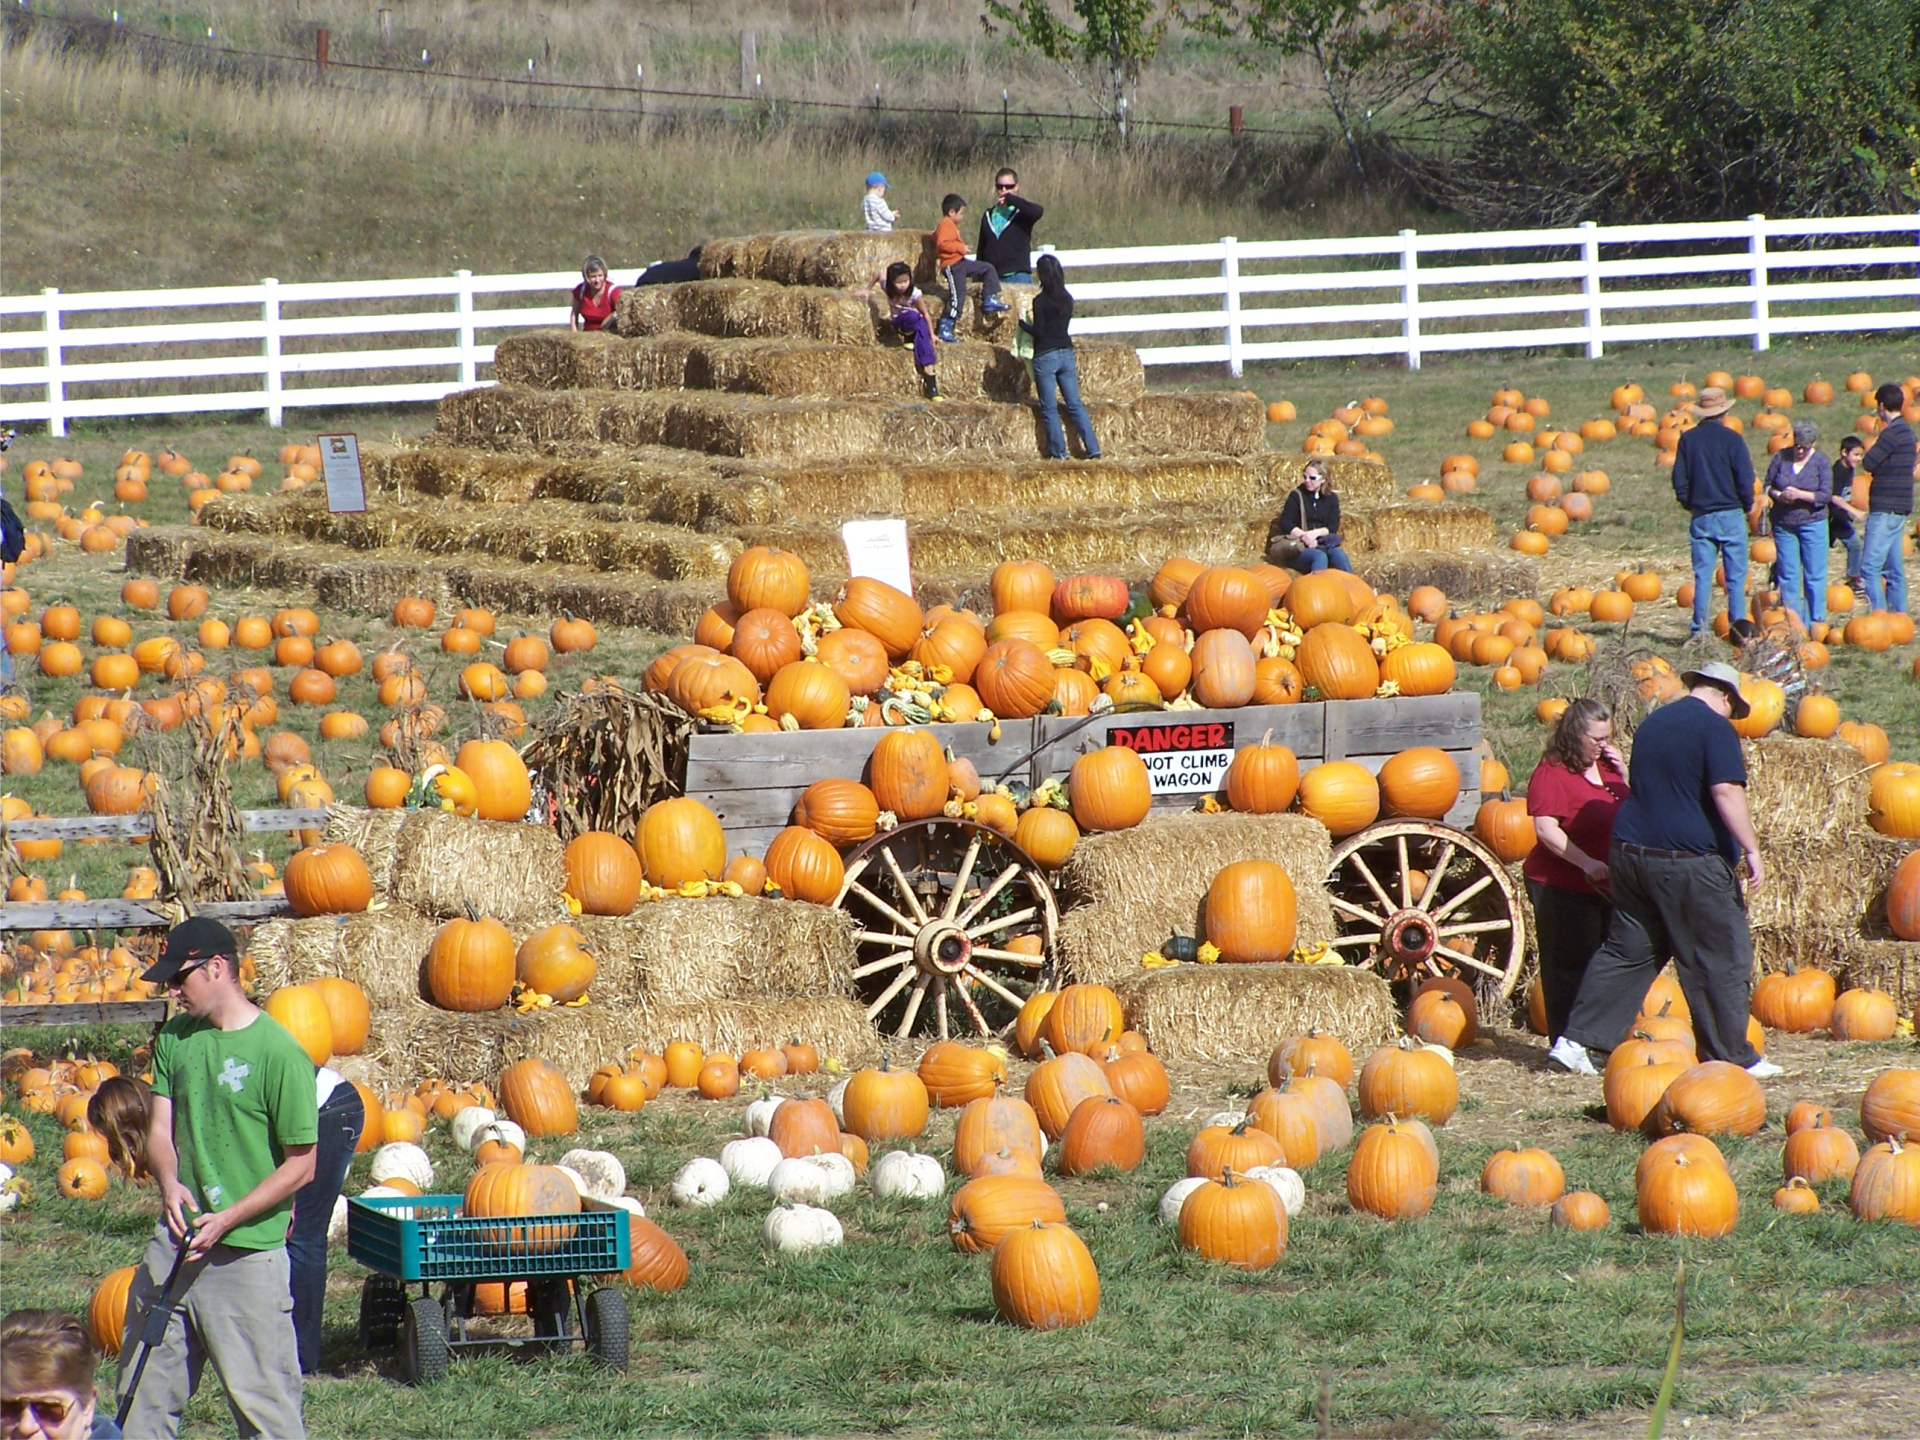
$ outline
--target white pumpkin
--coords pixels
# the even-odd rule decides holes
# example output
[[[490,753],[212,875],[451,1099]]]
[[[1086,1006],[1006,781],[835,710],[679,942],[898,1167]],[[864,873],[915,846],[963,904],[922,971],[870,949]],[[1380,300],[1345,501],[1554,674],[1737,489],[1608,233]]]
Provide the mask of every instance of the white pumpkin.
[[[1246,1122],[1249,1117],[1248,1112],[1240,1110],[1229,1110],[1212,1114],[1204,1123],[1207,1127],[1217,1126],[1232,1129]]]
[[[0,1213],[9,1212],[16,1208],[21,1200],[24,1192],[23,1183],[16,1181],[14,1167],[0,1162]]]
[[[552,1167],[566,1177],[575,1189],[577,1194],[583,1201],[589,1197],[588,1183],[585,1177],[578,1171],[564,1164],[559,1164]]]
[[[470,1153],[476,1152],[481,1145],[491,1140],[495,1140],[514,1146],[525,1159],[527,1152],[527,1137],[523,1128],[511,1120],[497,1119],[475,1131],[469,1146]]]
[[[786,1097],[773,1094],[768,1094],[749,1103],[746,1107],[743,1124],[743,1134],[748,1137],[763,1137],[768,1135],[773,1114],[784,1101]]]
[[[331,1211],[327,1236],[329,1245],[344,1245],[347,1238],[348,1214],[348,1199],[343,1195],[338,1195],[335,1200]]]
[[[1256,1166],[1246,1172],[1244,1178],[1262,1182],[1272,1187],[1279,1196],[1289,1217],[1297,1215],[1303,1207],[1306,1193],[1303,1180],[1295,1170],[1285,1166]]]
[[[362,1192],[362,1198],[388,1198],[402,1196],[406,1193],[388,1186],[374,1184]],[[383,1214],[402,1219],[416,1219],[416,1207],[408,1206],[383,1208]]]
[[[583,1197],[608,1201],[624,1193],[627,1182],[623,1164],[613,1153],[603,1150],[573,1149],[561,1157],[561,1166],[570,1169],[584,1179],[586,1187],[582,1192]]]
[[[823,1153],[810,1156],[784,1159],[774,1167],[767,1181],[768,1192],[775,1201],[792,1201],[802,1205],[820,1204],[852,1192],[857,1176],[851,1161],[839,1153]]]
[[[1184,1177],[1175,1181],[1162,1196],[1158,1208],[1158,1220],[1162,1226],[1177,1227],[1182,1208],[1188,1196],[1206,1182],[1206,1177]]]
[[[885,1154],[873,1164],[869,1174],[870,1188],[876,1197],[916,1200],[938,1198],[944,1194],[947,1176],[938,1157],[909,1150],[895,1150]]]
[[[476,1148],[478,1132],[495,1123],[499,1119],[495,1111],[478,1105],[472,1105],[457,1111],[450,1123],[450,1135],[455,1145],[470,1154]]]
[[[421,1147],[409,1142],[394,1142],[381,1145],[374,1153],[370,1168],[370,1176],[377,1185],[396,1178],[407,1180],[424,1193],[432,1192],[435,1172],[431,1159]]]
[[[745,1187],[765,1187],[775,1167],[785,1158],[775,1142],[763,1136],[751,1136],[730,1141],[722,1147],[719,1160],[733,1184]]]
[[[616,1208],[626,1210],[630,1215],[640,1218],[645,1218],[645,1213],[644,1207],[640,1201],[632,1197],[624,1195],[609,1197],[604,1203]]]
[[[840,1080],[830,1089],[826,1098],[842,1129],[845,1130],[844,1096],[850,1082],[851,1076]]]
[[[763,1226],[763,1241],[770,1247],[782,1253],[796,1253],[839,1246],[843,1242],[844,1234],[840,1221],[831,1211],[802,1204],[782,1204],[770,1212]]]
[[[717,1205],[726,1199],[730,1190],[730,1182],[726,1170],[715,1160],[704,1157],[695,1157],[680,1168],[671,1181],[670,1193],[673,1204],[683,1208],[703,1208]]]

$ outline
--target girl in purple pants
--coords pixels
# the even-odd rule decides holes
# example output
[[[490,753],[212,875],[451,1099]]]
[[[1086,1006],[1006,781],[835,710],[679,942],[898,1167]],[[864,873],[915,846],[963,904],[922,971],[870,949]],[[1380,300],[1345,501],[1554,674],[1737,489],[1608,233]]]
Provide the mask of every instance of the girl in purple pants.
[[[940,400],[936,377],[936,356],[932,328],[922,295],[913,285],[911,267],[904,262],[895,262],[888,267],[884,277],[882,293],[886,303],[889,321],[895,329],[911,339],[914,365],[919,372],[925,398],[932,401]]]

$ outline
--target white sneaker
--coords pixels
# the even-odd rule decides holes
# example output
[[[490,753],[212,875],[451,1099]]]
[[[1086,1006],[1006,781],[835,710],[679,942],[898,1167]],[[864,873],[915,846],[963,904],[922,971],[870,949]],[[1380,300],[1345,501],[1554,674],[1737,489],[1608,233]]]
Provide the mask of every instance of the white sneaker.
[[[1567,1072],[1594,1077],[1598,1073],[1585,1047],[1563,1036],[1555,1041],[1549,1052],[1549,1062]]]
[[[1767,1060],[1763,1057],[1747,1068],[1747,1073],[1758,1079],[1765,1079],[1785,1074],[1784,1067]]]

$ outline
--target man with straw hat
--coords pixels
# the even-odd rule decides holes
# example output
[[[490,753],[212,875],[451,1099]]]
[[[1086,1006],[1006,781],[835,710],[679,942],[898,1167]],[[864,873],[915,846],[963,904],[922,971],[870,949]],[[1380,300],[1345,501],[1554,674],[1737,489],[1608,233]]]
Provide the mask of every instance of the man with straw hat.
[[[1713,572],[1717,561],[1723,564],[1730,619],[1739,619],[1745,603],[1748,550],[1746,514],[1755,499],[1753,463],[1744,438],[1722,422],[1733,403],[1726,391],[1718,386],[1701,389],[1692,409],[1698,423],[1679,437],[1671,478],[1677,499],[1693,516],[1689,529],[1694,585],[1691,635],[1699,635],[1707,628],[1711,613]]]
[[[1563,1033],[1550,1052],[1550,1061],[1574,1073],[1596,1074],[1589,1050],[1609,1051],[1627,1037],[1647,989],[1670,956],[1692,1016],[1700,1060],[1729,1061],[1763,1079],[1783,1072],[1754,1051],[1746,1036],[1753,956],[1749,926],[1735,865],[1744,870],[1749,892],[1761,886],[1765,871],[1745,797],[1746,773],[1739,738],[1730,722],[1749,713],[1736,670],[1715,661],[1682,675],[1689,693],[1654,710],[1636,731],[1630,765],[1630,794],[1615,818],[1607,872],[1613,909],[1606,940],[1590,962]]]

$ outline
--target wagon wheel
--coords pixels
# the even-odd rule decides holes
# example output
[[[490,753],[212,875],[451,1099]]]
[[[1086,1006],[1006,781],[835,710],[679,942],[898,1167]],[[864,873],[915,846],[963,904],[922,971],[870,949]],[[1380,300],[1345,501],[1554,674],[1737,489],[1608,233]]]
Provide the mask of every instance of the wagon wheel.
[[[987,1037],[1007,1030],[1047,967],[1057,924],[1057,911],[1049,877],[1024,852],[989,828],[968,820],[933,819],[906,823],[864,842],[849,855],[838,906],[855,920],[858,949],[854,973],[868,1017],[881,1031],[906,1038],[920,1022],[945,1039],[957,1028]],[[1037,936],[1038,954],[1009,948],[1009,940]]]
[[[1510,994],[1519,977],[1525,950],[1525,929],[1519,896],[1508,870],[1492,852],[1471,835],[1431,820],[1398,819],[1380,822],[1345,839],[1334,849],[1328,883],[1338,934],[1330,943],[1348,963],[1375,967],[1392,980],[1417,982],[1436,975],[1457,977],[1476,991],[1483,1012]]]

